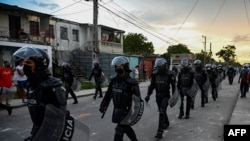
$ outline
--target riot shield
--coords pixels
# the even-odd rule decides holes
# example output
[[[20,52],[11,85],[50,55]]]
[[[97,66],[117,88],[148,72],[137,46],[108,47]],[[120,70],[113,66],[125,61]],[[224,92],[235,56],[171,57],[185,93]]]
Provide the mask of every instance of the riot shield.
[[[74,119],[74,118],[70,116],[66,116],[66,114],[62,111],[54,106],[50,104],[49,103],[46,107],[45,117],[43,122],[40,128],[33,141],[67,141],[73,141],[84,140],[88,141],[90,136],[89,129],[87,126]]]
[[[120,124],[133,126],[135,124],[140,120],[143,114],[144,108],[144,101],[139,97],[135,95],[133,95],[132,98],[132,105],[129,112],[128,113],[125,117],[120,123]]]
[[[191,97],[197,96],[195,95],[197,94],[199,87],[198,89],[198,84],[197,83],[193,78],[193,83],[191,87],[188,91],[187,94]]]
[[[202,87],[205,92],[209,90],[210,86],[209,77],[208,79],[208,76],[206,81],[202,86]]]
[[[215,84],[218,92],[221,88],[221,85],[219,84],[221,84],[219,74],[215,80]]]
[[[175,88],[175,92],[169,100],[169,104],[171,108],[175,106],[178,101],[179,97],[179,95],[177,87]]]
[[[72,86],[72,89],[75,91],[79,91],[81,89],[81,85],[80,81],[75,78],[74,78]]]

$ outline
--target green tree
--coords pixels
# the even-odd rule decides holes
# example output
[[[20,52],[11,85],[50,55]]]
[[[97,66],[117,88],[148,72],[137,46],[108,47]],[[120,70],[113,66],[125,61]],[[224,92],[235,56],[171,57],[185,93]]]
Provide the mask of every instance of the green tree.
[[[128,33],[128,34],[124,36],[124,53],[131,54],[141,55],[152,54],[154,53],[154,48],[152,42],[147,42],[147,38],[141,34],[133,33]]]
[[[224,47],[223,46],[223,50],[222,48],[218,53],[217,51],[216,56],[219,56],[217,57],[221,58],[228,64],[234,63],[235,61],[236,54],[235,53],[236,47],[233,45],[228,45]]]
[[[191,52],[186,45],[182,44],[177,44],[179,45],[172,45],[168,47],[167,52],[169,55],[176,54],[182,54],[191,53]]]
[[[208,52],[204,52],[203,50],[200,52],[195,54],[196,58],[197,59],[201,60],[203,65],[204,61],[204,56],[205,58],[205,64],[212,63],[216,62],[214,61],[216,60],[212,58],[210,53]]]
[[[165,58],[167,61],[169,65],[170,63],[170,58],[172,55],[173,54],[187,54],[192,53],[188,48],[186,45],[182,44],[178,44],[176,45],[172,45],[168,47],[167,52],[161,55],[161,57]]]

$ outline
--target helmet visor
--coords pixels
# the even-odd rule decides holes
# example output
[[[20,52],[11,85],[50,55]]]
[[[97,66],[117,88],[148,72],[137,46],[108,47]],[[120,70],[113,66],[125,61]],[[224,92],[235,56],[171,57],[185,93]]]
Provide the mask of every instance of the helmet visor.
[[[160,67],[165,65],[166,64],[166,60],[162,58],[157,58],[159,59],[156,59],[154,66],[155,67]]]
[[[15,61],[19,61],[19,60],[28,58],[32,56],[36,56],[41,57],[43,56],[40,51],[35,48],[29,47],[23,47],[19,49],[15,52],[14,52],[13,56],[15,60]]]
[[[123,57],[116,57],[112,60],[111,65],[112,66],[118,66],[123,65],[127,63],[128,63],[126,59]]]

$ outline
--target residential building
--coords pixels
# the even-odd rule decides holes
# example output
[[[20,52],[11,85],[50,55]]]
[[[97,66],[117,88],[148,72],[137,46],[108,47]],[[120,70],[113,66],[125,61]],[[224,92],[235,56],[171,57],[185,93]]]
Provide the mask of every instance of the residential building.
[[[195,62],[196,56],[193,54],[172,54],[171,59],[171,63],[170,68],[172,71],[172,67],[175,66],[178,70],[179,72],[181,68],[181,61],[183,58],[187,58],[189,61],[189,63],[192,68],[193,64],[194,60]]]
[[[90,67],[91,70],[93,60],[98,60],[104,62],[104,66],[110,66],[110,58],[116,55],[123,55],[123,37],[124,31],[103,25],[98,25],[98,40],[97,47],[94,46],[93,29],[93,24],[84,24],[57,18],[50,15],[26,9],[11,5],[0,3],[0,63],[1,65],[5,59],[15,64],[12,59],[12,54],[19,48],[25,46],[31,46],[40,48],[45,50],[48,52],[51,62],[49,66],[51,70],[53,65],[53,73],[60,73],[60,65],[65,61],[70,63],[75,66],[76,70],[83,74],[86,78]],[[108,61],[102,58],[108,56]],[[106,73],[110,73],[109,69]]]
[[[48,52],[50,59],[52,59],[52,50],[50,46],[49,39],[50,38],[45,38],[50,36],[50,34],[48,34],[49,28],[50,27],[49,20],[51,15],[41,13],[26,9],[20,8],[16,6],[7,5],[2,3],[0,3],[0,64],[2,64],[4,60],[11,61],[13,66],[15,63],[12,58],[12,54],[19,48],[25,46],[31,46],[43,49]],[[52,68],[52,63],[50,63],[48,68]]]

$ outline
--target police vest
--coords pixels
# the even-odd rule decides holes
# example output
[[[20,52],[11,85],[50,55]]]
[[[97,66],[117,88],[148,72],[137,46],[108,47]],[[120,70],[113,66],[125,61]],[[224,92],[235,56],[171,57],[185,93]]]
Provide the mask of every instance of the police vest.
[[[203,83],[204,79],[203,74],[202,76],[202,71],[195,71],[194,76],[195,79],[198,85],[201,85]]]
[[[166,73],[162,75],[160,74],[156,74],[155,79],[155,85],[156,93],[158,94],[162,94],[169,93],[169,83],[167,82],[168,78],[168,74]]]
[[[130,96],[126,91],[127,87],[127,82],[125,81],[117,82],[119,81],[114,81],[112,86],[113,100],[114,106],[117,108],[124,108],[128,105],[129,99],[131,98],[131,94]]]
[[[191,82],[191,73],[189,72],[182,72],[180,79],[181,85],[183,87],[189,87]]]

